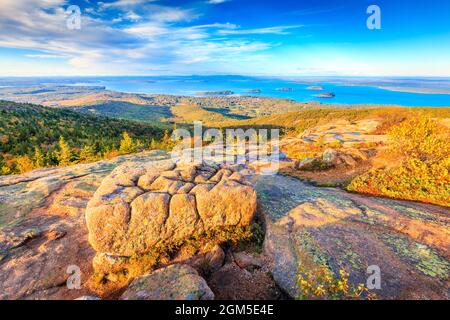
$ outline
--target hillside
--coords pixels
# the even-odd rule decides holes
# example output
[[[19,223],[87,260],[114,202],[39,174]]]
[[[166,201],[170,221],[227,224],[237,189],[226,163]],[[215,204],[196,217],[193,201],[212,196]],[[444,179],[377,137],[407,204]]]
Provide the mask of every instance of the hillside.
[[[16,156],[33,155],[37,146],[44,154],[53,152],[57,150],[60,137],[63,137],[71,148],[80,149],[85,146],[93,146],[96,153],[101,153],[118,147],[123,132],[127,132],[143,144],[148,145],[152,139],[159,139],[164,134],[162,129],[147,124],[96,116],[72,111],[65,109],[58,109],[23,103],[17,103],[5,101],[0,101],[0,161],[13,161]]]
[[[392,122],[392,124],[397,123],[410,116],[414,115],[421,116],[421,115],[439,118],[450,118],[450,108],[417,108],[395,107],[378,107],[374,105],[356,108],[344,108],[335,106],[333,107],[304,110],[254,118],[245,120],[223,122],[219,125],[227,127],[238,126],[277,126],[281,128],[293,129],[299,132],[315,125],[322,123],[327,123],[338,119],[352,121],[373,118],[382,119],[384,123]]]
[[[141,122],[150,124],[156,126],[161,126],[166,127],[171,125],[164,119],[170,118],[172,114],[169,107],[163,106],[155,106],[151,105],[120,101],[106,101],[104,102],[82,107],[73,107],[72,110],[93,115],[98,115],[107,117]]]

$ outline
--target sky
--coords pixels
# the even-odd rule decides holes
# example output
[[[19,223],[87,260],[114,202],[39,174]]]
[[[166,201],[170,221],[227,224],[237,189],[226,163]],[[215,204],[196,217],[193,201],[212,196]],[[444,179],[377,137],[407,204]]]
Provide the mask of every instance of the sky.
[[[278,76],[405,76],[450,77],[450,0],[316,0],[312,1],[296,0],[257,1],[251,0],[206,0],[184,1],[106,0],[102,2],[91,0],[0,0],[0,76],[151,75],[204,75],[227,74]],[[380,7],[381,29],[369,30],[366,22],[370,15],[366,10],[371,4]],[[72,16],[66,11],[73,4],[80,8],[80,29],[67,28],[67,22]]]

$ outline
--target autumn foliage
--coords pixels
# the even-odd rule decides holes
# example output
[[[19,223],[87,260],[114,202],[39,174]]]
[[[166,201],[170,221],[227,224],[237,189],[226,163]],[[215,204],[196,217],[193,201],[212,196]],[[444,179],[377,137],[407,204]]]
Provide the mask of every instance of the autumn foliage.
[[[391,144],[389,152],[392,156],[398,159],[398,165],[388,168],[372,169],[365,174],[356,178],[348,185],[347,190],[401,199],[427,202],[446,206],[450,206],[450,128],[440,125],[437,120],[426,117],[415,117],[404,121],[391,129],[389,133]]]

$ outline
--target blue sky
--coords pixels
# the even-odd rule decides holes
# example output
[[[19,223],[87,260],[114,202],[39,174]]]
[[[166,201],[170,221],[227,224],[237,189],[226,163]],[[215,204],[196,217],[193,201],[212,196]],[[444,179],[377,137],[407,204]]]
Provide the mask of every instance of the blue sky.
[[[88,0],[1,0],[0,5],[0,76],[43,75],[161,75],[228,74],[286,76],[450,76],[450,0],[336,0],[294,1],[212,0],[178,1],[111,0],[100,2]],[[381,30],[369,30],[366,26],[367,6],[377,4],[381,10]],[[68,5],[78,5],[81,9],[81,30],[69,30],[66,26]]]

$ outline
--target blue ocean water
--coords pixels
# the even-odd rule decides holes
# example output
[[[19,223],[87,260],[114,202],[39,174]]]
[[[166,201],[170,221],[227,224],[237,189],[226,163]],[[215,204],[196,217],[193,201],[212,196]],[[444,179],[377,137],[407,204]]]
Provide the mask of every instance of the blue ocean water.
[[[123,77],[118,77],[99,79],[96,83],[105,87],[110,90],[134,93],[148,93],[199,96],[201,92],[233,91],[235,95],[263,96],[290,99],[301,102],[315,101],[333,104],[383,104],[409,106],[450,106],[450,94],[432,94],[391,91],[379,88],[374,85],[355,85],[350,82],[310,82],[302,82],[298,80],[289,80],[265,78],[230,77],[199,77],[147,77],[143,78]],[[320,98],[314,96],[322,92],[331,92],[335,94],[335,98]],[[325,90],[321,91],[308,90],[308,86],[319,85]],[[399,82],[395,84],[400,87],[406,84]],[[260,90],[260,93],[249,92],[256,89]],[[278,90],[283,88],[288,88],[291,90]]]
[[[133,93],[162,94],[201,96],[200,92],[231,91],[236,95],[263,96],[290,99],[301,102],[317,101],[322,103],[335,104],[378,104],[412,106],[443,106],[450,107],[450,78],[348,78],[344,77],[338,78],[303,78],[289,79],[237,76],[168,76],[128,77],[90,77],[52,78],[0,79],[0,85],[16,86],[25,85],[67,85],[102,86],[110,90]],[[449,94],[420,93],[392,91],[380,88],[380,86],[386,86],[400,88],[410,88],[438,90]],[[334,92],[335,98],[319,98],[314,95],[325,92]],[[323,91],[308,90],[308,87],[316,85],[323,87]],[[281,88],[288,88],[291,90],[276,90]],[[260,93],[250,92],[259,89]]]

